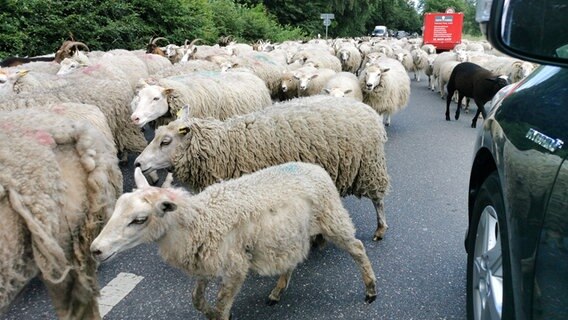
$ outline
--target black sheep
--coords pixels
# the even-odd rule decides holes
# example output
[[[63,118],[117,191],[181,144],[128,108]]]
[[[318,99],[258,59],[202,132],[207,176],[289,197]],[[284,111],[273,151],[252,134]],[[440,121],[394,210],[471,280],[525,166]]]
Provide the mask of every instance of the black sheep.
[[[459,119],[461,104],[464,97],[472,98],[477,105],[478,109],[472,121],[471,127],[475,129],[477,119],[480,113],[486,118],[486,112],[484,108],[485,103],[491,100],[498,91],[510,83],[507,77],[495,75],[490,71],[476,64],[469,62],[464,62],[457,65],[452,72],[447,87],[448,92],[446,102],[446,120],[450,122],[449,110],[451,101],[455,91],[458,90],[458,105],[455,116],[455,120]]]

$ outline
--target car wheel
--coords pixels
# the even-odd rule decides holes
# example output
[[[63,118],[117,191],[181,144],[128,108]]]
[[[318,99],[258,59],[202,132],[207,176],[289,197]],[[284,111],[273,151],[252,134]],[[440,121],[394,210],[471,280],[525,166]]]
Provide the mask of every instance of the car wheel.
[[[467,243],[468,247],[467,272],[467,307],[468,319],[505,319],[511,310],[506,303],[511,297],[510,264],[509,260],[506,224],[502,190],[497,172],[494,172],[484,181],[475,200],[469,228]]]

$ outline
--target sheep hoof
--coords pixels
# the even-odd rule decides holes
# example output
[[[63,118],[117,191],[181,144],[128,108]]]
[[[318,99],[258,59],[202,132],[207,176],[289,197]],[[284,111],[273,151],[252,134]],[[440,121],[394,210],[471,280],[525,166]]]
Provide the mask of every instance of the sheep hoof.
[[[447,115],[446,116],[446,121],[451,121],[450,117]]]
[[[273,306],[279,303],[279,300],[274,300],[270,298],[268,298],[267,302],[266,300],[266,305],[271,306]]]
[[[375,295],[366,295],[365,298],[365,302],[369,304],[374,302],[375,301],[377,296],[376,297],[376,293]]]
[[[374,233],[373,241],[378,241],[383,239],[387,228],[384,228],[376,230],[375,235]]]
[[[459,119],[459,115],[457,113],[455,116],[455,120],[458,120]]]
[[[314,250],[316,248],[321,250],[322,249],[326,247],[327,242],[324,237],[320,234],[316,235],[311,237],[311,246]]]
[[[471,128],[476,128],[476,123],[472,123],[471,126]]]

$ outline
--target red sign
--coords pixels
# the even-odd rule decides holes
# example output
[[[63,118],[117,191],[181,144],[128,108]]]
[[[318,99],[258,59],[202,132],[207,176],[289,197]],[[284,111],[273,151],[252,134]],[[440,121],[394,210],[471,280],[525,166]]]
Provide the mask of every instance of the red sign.
[[[423,39],[424,44],[433,44],[437,49],[442,51],[453,49],[457,44],[461,43],[462,30],[463,24],[463,13],[425,13],[424,16]]]

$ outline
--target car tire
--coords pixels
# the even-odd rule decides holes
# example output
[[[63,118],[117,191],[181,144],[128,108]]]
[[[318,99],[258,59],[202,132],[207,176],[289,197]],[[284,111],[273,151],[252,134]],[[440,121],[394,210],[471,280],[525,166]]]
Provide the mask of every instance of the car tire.
[[[467,266],[467,319],[514,319],[513,310],[511,278],[511,272],[509,252],[507,227],[503,197],[503,193],[497,171],[492,173],[486,179],[481,186],[475,200],[468,233],[467,246],[468,251]]]

